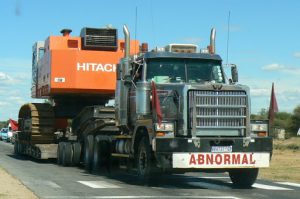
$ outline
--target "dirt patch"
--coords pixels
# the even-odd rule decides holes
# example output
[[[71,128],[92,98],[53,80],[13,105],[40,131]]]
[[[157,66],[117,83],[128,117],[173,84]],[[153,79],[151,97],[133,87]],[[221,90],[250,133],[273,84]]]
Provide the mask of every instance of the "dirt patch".
[[[37,199],[38,197],[31,191],[27,188],[18,180],[7,173],[4,169],[0,167],[0,198],[3,199]]]
[[[300,139],[298,138],[292,138],[294,139],[290,139],[282,141],[275,140],[274,143],[274,149],[272,158],[271,163],[269,168],[260,169],[260,172],[259,177],[263,179],[267,179],[275,181],[283,181],[296,182],[300,183],[300,148],[298,148],[298,146],[300,147]]]

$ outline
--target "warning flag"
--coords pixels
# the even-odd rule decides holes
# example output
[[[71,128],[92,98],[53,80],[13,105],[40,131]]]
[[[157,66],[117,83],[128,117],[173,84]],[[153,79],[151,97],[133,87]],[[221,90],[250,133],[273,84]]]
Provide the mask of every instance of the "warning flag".
[[[9,123],[11,127],[11,128],[13,131],[17,131],[18,129],[18,122],[12,119],[9,119]]]
[[[271,99],[270,100],[269,113],[268,120],[269,118],[270,125],[272,125],[274,120],[275,114],[277,111],[278,113],[278,107],[276,98],[274,88],[274,83],[272,83]]]
[[[153,80],[151,84],[152,88],[152,109],[155,110],[157,118],[157,120],[159,124],[160,125],[162,121],[162,114],[160,104],[159,98],[157,92],[156,86]]]

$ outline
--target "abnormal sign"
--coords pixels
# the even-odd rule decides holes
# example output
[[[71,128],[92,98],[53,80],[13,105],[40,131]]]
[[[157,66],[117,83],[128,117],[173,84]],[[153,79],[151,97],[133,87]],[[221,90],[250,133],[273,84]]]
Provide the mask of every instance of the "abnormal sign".
[[[269,167],[270,153],[173,153],[173,168],[250,168]]]

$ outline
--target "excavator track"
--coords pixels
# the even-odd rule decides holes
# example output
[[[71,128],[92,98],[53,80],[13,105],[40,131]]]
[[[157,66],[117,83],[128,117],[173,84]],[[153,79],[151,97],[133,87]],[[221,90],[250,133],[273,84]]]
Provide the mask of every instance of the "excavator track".
[[[51,158],[56,158],[57,143],[55,145],[55,131],[54,124],[55,118],[53,109],[51,105],[46,103],[29,103],[24,105],[20,108],[19,115],[19,124],[20,132],[18,132],[17,144],[16,151],[17,153],[30,155],[36,158],[44,159]]]
[[[19,121],[22,133],[19,136],[19,140],[27,141],[31,144],[49,144],[54,142],[54,113],[53,109],[51,105],[46,103],[30,103],[22,106],[19,112]]]

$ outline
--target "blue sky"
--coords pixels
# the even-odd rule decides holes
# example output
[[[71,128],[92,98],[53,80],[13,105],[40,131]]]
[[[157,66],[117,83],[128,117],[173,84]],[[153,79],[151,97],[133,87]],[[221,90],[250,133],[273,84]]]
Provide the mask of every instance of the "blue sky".
[[[79,35],[81,27],[102,27],[110,23],[121,31],[122,24],[127,24],[134,39],[135,21],[135,11],[137,6],[138,13],[136,38],[142,42],[148,42],[151,49],[157,46],[162,47],[169,43],[195,43],[201,48],[207,47],[209,41],[210,28],[215,27],[217,31],[216,49],[226,63],[227,21],[228,13],[231,12],[230,27],[229,63],[234,63],[238,65],[240,83],[250,86],[252,97],[252,112],[256,113],[262,108],[268,108],[272,82],[275,82],[275,89],[279,110],[291,112],[300,102],[300,1],[294,0],[263,0],[240,1],[236,0],[186,0],[182,1],[168,0],[134,0],[130,1],[112,0],[107,1],[101,0],[67,0],[63,1],[55,0],[48,1],[44,0],[0,0],[0,7],[0,120],[6,120],[10,118],[17,119],[18,109],[22,104],[33,101],[30,97],[31,75],[31,51],[33,43],[38,40],[43,40],[50,35],[60,35],[59,31],[64,28],[69,28],[73,30],[72,35]]]

